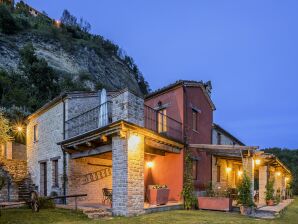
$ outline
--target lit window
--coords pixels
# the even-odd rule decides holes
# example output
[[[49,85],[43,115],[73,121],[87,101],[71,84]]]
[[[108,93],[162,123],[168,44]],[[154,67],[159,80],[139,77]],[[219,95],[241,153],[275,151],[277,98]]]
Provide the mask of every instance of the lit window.
[[[59,186],[58,179],[58,160],[53,160],[52,163],[52,183],[53,187],[57,187]]]
[[[162,109],[158,111],[158,131],[159,133],[163,133],[167,132],[167,113],[166,109]]]
[[[192,175],[194,180],[197,180],[197,175],[198,161],[197,160],[193,160],[192,165]]]
[[[38,140],[38,125],[36,125],[38,124],[34,125],[33,129],[34,127],[34,132],[33,136],[34,138],[34,142],[37,142]]]
[[[221,167],[219,166],[217,166],[217,182],[220,182],[221,178],[220,179],[221,174],[220,170],[221,172]]]
[[[198,131],[198,112],[197,111],[193,109],[192,112],[192,129]]]

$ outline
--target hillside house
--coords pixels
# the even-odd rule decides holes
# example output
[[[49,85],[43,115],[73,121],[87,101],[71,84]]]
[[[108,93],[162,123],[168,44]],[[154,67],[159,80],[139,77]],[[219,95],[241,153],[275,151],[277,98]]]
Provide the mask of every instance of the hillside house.
[[[258,153],[255,147],[236,145],[225,146],[212,144],[213,114],[215,107],[211,99],[211,83],[207,83],[192,81],[179,81],[175,83],[150,94],[144,99],[128,90],[113,92],[102,90],[98,92],[72,92],[63,94],[50,102],[28,117],[27,134],[27,152],[29,172],[33,182],[38,188],[40,195],[47,196],[55,192],[60,195],[86,193],[87,197],[81,199],[81,203],[91,205],[107,203],[104,189],[111,189],[112,197],[112,214],[128,216],[151,212],[153,208],[148,202],[148,191],[151,185],[166,185],[169,190],[169,206],[175,206],[182,205],[183,201],[181,194],[183,187],[184,161],[184,153],[187,148],[191,150],[193,161],[193,167],[194,185],[197,192],[204,191],[207,184],[214,181],[219,160],[237,162],[238,168],[248,172],[253,182],[255,177],[255,170],[259,169],[260,181],[260,186],[266,182],[268,169],[281,171],[279,186],[284,187],[285,178],[291,175],[282,163],[267,155]],[[236,172],[237,166],[228,166],[232,176]],[[263,157],[257,168],[253,165],[257,159]],[[228,182],[220,179],[223,185]],[[70,199],[66,203],[73,203]]]

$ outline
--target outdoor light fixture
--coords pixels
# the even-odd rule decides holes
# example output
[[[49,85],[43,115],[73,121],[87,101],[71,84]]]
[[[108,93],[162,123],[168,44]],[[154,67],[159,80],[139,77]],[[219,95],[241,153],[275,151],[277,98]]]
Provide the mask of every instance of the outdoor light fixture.
[[[243,172],[244,171],[239,170],[238,172],[238,176],[242,176]]]
[[[281,175],[281,172],[276,172],[276,175],[279,176]]]
[[[128,143],[129,147],[132,149],[136,149],[138,145],[140,142],[140,137],[136,134],[132,134],[129,136]]]
[[[227,173],[231,172],[232,168],[231,167],[227,167],[226,170]]]
[[[148,168],[152,168],[154,165],[155,164],[151,161],[148,161],[150,162],[146,162],[148,163],[146,164]]]
[[[23,131],[23,127],[21,126],[17,126],[16,128],[18,132],[22,132]]]
[[[256,159],[255,162],[256,165],[260,165],[261,162],[260,159]]]

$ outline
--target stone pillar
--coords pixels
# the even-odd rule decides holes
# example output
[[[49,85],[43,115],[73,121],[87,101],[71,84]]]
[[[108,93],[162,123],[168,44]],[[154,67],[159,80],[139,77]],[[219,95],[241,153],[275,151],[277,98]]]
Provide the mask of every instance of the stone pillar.
[[[125,138],[118,136],[113,137],[112,142],[113,179],[113,207],[112,209],[113,215],[120,216],[129,216],[141,214],[144,212],[144,136],[138,135],[137,134],[128,132]]]
[[[250,179],[251,183],[251,195],[253,200],[254,192],[254,162],[253,157],[246,157],[244,158],[243,159],[243,170]]]
[[[265,194],[267,182],[268,181],[267,178],[267,166],[260,166],[259,169],[259,204],[262,205],[266,205],[266,194]]]
[[[127,90],[123,90],[116,95],[112,97],[113,106],[112,109],[112,116],[113,122],[120,120],[124,120],[138,125],[140,126],[144,126],[144,100],[141,98],[135,95]]]

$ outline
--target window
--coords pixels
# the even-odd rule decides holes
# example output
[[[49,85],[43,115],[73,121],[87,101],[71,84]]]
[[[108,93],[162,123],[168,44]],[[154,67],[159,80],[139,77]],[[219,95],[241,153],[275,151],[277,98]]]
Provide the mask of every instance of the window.
[[[221,145],[221,133],[218,132],[217,135],[217,145]]]
[[[38,124],[34,125],[33,129],[34,127],[34,135],[33,133],[34,142],[37,142],[38,140],[38,125],[36,125]]]
[[[217,166],[217,182],[220,182],[221,178],[220,179],[221,173],[221,167],[219,166]]]
[[[57,187],[59,186],[58,179],[58,160],[52,160],[52,185],[53,187]]]
[[[162,109],[158,111],[158,131],[159,133],[163,133],[167,132],[167,113],[166,109]]]
[[[194,180],[197,180],[197,169],[198,161],[197,160],[193,160],[192,165],[192,175]]]
[[[198,112],[196,110],[192,109],[192,129],[196,131],[198,131]]]

